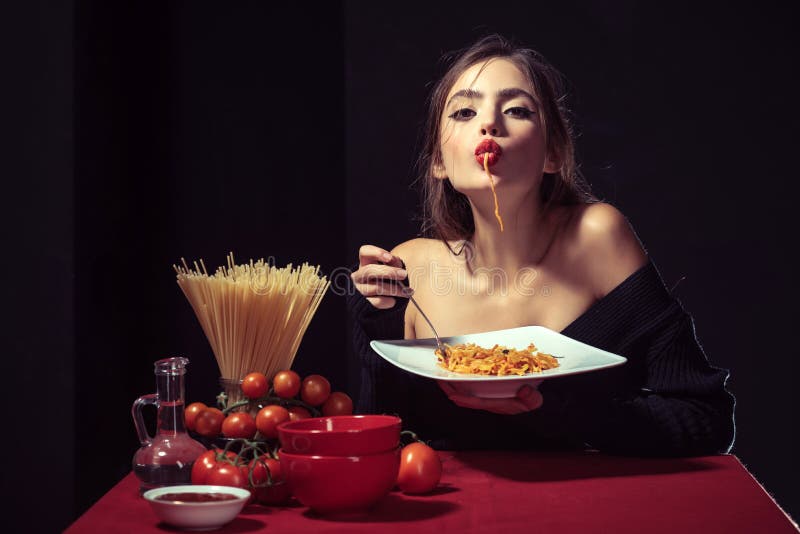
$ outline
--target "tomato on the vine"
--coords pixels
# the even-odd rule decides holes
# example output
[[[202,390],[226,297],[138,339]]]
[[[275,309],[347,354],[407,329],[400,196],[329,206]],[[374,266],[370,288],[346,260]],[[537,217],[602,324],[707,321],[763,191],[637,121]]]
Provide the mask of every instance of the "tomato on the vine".
[[[203,402],[195,402],[190,404],[185,408],[184,412],[185,426],[188,430],[195,431],[195,423],[197,415],[202,411],[208,407]]]
[[[221,429],[224,436],[230,438],[240,438],[251,439],[255,436],[256,430],[256,423],[254,419],[249,413],[243,412],[232,412],[223,421]]]
[[[268,405],[261,409],[256,416],[256,426],[259,432],[267,439],[273,439],[278,437],[277,426],[282,423],[291,419],[288,410],[278,405]]]
[[[269,484],[271,479],[273,484],[283,480],[279,461],[267,456],[261,456],[257,459],[252,459],[245,465],[240,466],[242,470],[249,479],[252,478],[252,486],[260,486]]]
[[[326,416],[347,415],[351,415],[353,412],[353,401],[346,393],[340,392],[332,392],[323,405],[322,410],[322,414]]]
[[[256,498],[260,503],[270,505],[277,505],[284,504],[289,498],[291,494],[285,481],[281,469],[281,465],[279,461],[271,458],[261,458],[259,461],[253,460],[251,464],[253,471],[253,481],[255,484],[257,479],[261,481],[258,487],[252,489],[255,493]],[[272,484],[266,484],[269,479],[271,479]],[[267,470],[269,470],[269,478],[267,476]]]
[[[292,406],[287,409],[289,413],[290,420],[293,421],[310,418],[311,414],[307,409],[301,406]]]
[[[209,407],[198,413],[194,422],[196,432],[205,437],[215,437],[219,435],[221,431],[223,421],[225,417],[221,410]]]
[[[209,485],[216,485],[237,487],[247,489],[248,485],[247,477],[243,474],[240,468],[228,462],[219,462],[207,475],[205,483]]]
[[[296,372],[289,370],[285,370],[277,373],[273,379],[273,390],[278,397],[285,399],[293,398],[300,392],[301,382],[300,376]]]
[[[195,461],[192,467],[191,476],[192,484],[206,484],[207,476],[217,465],[217,454],[221,453],[221,451],[217,449],[213,449],[201,454]],[[232,460],[236,457],[235,453],[228,451],[225,455]]]
[[[328,398],[331,391],[331,387],[329,381],[324,377],[320,375],[309,375],[303,381],[301,387],[301,399],[308,404],[312,406],[318,406],[323,404]]]
[[[440,481],[442,470],[441,461],[434,449],[421,442],[413,442],[402,449],[397,484],[402,491],[409,494],[425,493],[434,489]]]
[[[259,372],[252,372],[245,376],[241,385],[241,389],[245,396],[251,399],[255,399],[260,398],[266,395],[268,388],[268,381],[265,375]]]

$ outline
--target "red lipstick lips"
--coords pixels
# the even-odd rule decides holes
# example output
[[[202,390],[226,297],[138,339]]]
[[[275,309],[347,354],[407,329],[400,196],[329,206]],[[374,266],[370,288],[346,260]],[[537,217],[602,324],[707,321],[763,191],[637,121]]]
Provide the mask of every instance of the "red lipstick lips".
[[[474,153],[477,161],[482,168],[484,164],[484,154],[489,153],[488,162],[489,167],[496,164],[502,154],[502,149],[493,139],[485,139],[479,143],[475,149]]]

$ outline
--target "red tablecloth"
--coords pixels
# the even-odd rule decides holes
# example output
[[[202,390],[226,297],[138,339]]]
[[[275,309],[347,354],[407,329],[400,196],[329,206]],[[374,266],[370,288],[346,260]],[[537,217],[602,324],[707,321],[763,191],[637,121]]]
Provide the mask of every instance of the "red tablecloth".
[[[314,515],[299,504],[278,508],[249,506],[231,523],[217,532],[254,532],[263,530],[282,533],[369,532],[440,533],[524,532],[569,534],[573,532],[646,533],[797,533],[797,528],[733,455],[680,459],[650,459],[617,457],[591,453],[471,452],[442,452],[444,471],[440,488],[430,495],[411,497],[395,491],[360,518],[332,519]],[[175,531],[159,521],[138,492],[138,480],[130,473],[67,530],[68,534],[107,532],[118,534],[129,532],[142,533]]]

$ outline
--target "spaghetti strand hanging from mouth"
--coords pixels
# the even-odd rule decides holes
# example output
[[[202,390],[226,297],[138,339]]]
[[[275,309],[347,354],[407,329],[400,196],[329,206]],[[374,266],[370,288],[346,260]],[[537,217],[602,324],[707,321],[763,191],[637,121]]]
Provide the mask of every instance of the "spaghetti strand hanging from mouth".
[[[491,187],[494,200],[494,204],[495,208],[494,212],[495,216],[499,223],[501,232],[505,231],[504,230],[504,224],[501,216],[499,210],[499,205],[497,196],[493,177],[490,171],[488,162],[490,153],[485,151],[484,156],[484,162],[483,162],[485,171],[489,179]]]

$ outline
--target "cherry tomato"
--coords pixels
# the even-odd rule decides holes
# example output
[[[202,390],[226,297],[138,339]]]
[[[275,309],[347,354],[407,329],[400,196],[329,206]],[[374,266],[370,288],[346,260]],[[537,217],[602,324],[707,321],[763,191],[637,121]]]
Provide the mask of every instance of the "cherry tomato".
[[[247,489],[248,485],[247,477],[243,474],[239,467],[233,465],[227,462],[219,462],[207,475],[205,483],[209,485],[216,485],[237,487]]]
[[[245,396],[251,399],[255,399],[260,398],[266,395],[268,388],[268,381],[265,375],[259,372],[252,372],[245,376],[241,385],[241,389]]]
[[[310,412],[306,408],[299,406],[292,406],[287,409],[289,413],[290,419],[292,421],[310,418],[311,416]]]
[[[276,405],[268,405],[261,409],[256,416],[256,426],[259,432],[267,439],[273,439],[278,437],[277,426],[282,423],[290,419],[289,412],[283,407]]]
[[[195,431],[195,424],[196,416],[203,410],[207,408],[205,404],[201,402],[195,402],[188,405],[184,410],[185,426],[188,430]]]
[[[323,405],[322,410],[323,415],[327,416],[344,415],[351,415],[353,412],[353,403],[351,398],[346,393],[340,392],[332,392]]]
[[[195,426],[195,431],[199,434],[206,437],[215,437],[220,434],[223,421],[225,417],[221,410],[209,407],[199,412],[196,417],[194,422]]]
[[[273,388],[276,395],[281,398],[287,399],[295,397],[299,393],[301,385],[300,377],[296,372],[289,370],[285,370],[277,373],[273,379]]]
[[[252,472],[252,485],[256,486],[269,484],[270,479],[275,483],[282,481],[283,477],[279,461],[266,456],[261,456],[257,459],[253,459],[246,465],[241,466],[241,468],[249,480],[250,476],[249,472]]]
[[[440,481],[442,469],[439,456],[430,446],[420,442],[413,442],[402,449],[397,484],[404,493],[413,494],[426,493],[434,489]]]
[[[235,412],[228,415],[223,421],[221,429],[224,436],[230,438],[241,438],[252,439],[256,432],[256,424],[254,419],[249,413],[243,412]]]
[[[283,504],[290,498],[291,494],[285,481],[282,474],[280,462],[276,459],[266,458],[259,462],[254,471],[253,478],[255,480],[257,475],[263,482],[261,486],[255,488],[256,499],[261,503],[267,505],[278,505]],[[264,485],[267,481],[266,470],[269,469],[272,484],[268,485]]]
[[[318,406],[323,404],[328,398],[330,394],[331,388],[329,381],[324,377],[320,375],[310,375],[303,380],[301,387],[301,397],[303,401],[312,406]]]
[[[254,459],[249,462],[249,464],[242,464],[239,467],[243,475],[248,482],[248,488],[251,492],[251,497],[249,502],[257,502],[257,497],[256,492],[259,487],[264,487],[270,482],[267,473],[266,458],[259,458],[258,460]]]
[[[191,476],[192,484],[205,484],[209,473],[216,468],[218,462],[216,461],[217,454],[221,452],[219,449],[214,449],[201,454],[195,461],[192,467]],[[230,451],[225,454],[231,459],[235,459],[236,454]]]
[[[267,469],[265,465],[266,458],[260,458],[258,460],[254,459],[247,464],[240,466],[240,468],[247,478],[251,488],[258,486],[263,485],[268,483]]]

